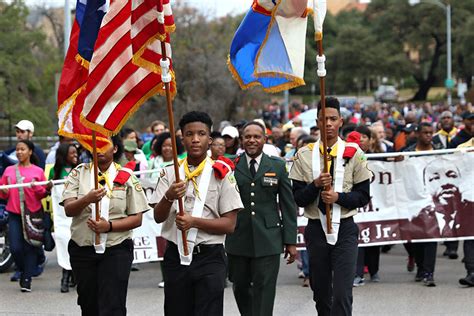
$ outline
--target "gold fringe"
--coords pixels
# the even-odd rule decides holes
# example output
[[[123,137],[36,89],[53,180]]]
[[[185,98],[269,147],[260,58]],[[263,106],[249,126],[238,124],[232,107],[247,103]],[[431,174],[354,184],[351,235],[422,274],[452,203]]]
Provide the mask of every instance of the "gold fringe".
[[[176,29],[176,25],[174,24],[170,25],[165,25],[165,32],[168,33],[174,33]]]
[[[316,41],[321,41],[323,38],[323,33],[321,32],[315,32],[315,41],[318,42]]]
[[[268,72],[256,73],[254,70],[253,76],[256,78],[261,78],[272,77],[276,78],[281,77],[293,81],[285,83],[269,88],[262,87],[263,91],[270,93],[277,93],[286,90],[294,88],[305,84],[304,79],[284,73],[280,72]],[[229,71],[230,71],[234,79],[238,82],[241,89],[245,90],[255,86],[262,86],[258,81],[254,81],[248,84],[245,84],[232,63],[230,59],[230,55],[228,55],[227,63]],[[267,32],[255,59],[255,65],[257,65],[262,50],[269,37],[271,30],[273,24],[275,20],[275,15],[279,5],[281,4],[281,0],[275,5],[272,11],[270,23],[267,29]]]
[[[89,69],[90,62],[85,59],[80,55],[78,54],[75,55],[75,60],[82,66],[87,69]]]
[[[228,56],[227,64],[228,68],[231,73],[233,78],[237,81],[242,90],[246,90],[252,87],[258,86],[262,86],[262,90],[268,93],[277,93],[286,90],[294,88],[305,84],[304,80],[300,78],[291,76],[284,73],[284,77],[289,80],[294,80],[291,82],[284,83],[274,87],[268,88],[263,87],[260,82],[254,81],[246,85],[242,80],[240,76],[230,60],[230,56]],[[277,78],[279,76],[278,73],[262,73],[266,76],[258,76],[261,78],[269,77],[273,77]]]
[[[83,147],[89,151],[92,152],[93,148],[86,142],[85,141],[87,140],[92,141],[92,137],[91,135],[87,135],[72,133],[70,133],[60,130],[59,129],[58,134],[62,136],[71,138],[75,139],[80,142]],[[102,147],[97,147],[97,152],[101,153],[105,152],[109,147],[111,144],[110,140],[107,138],[101,137],[97,137],[96,139],[107,143],[108,144]]]
[[[86,84],[84,84],[79,88],[68,98],[59,106],[57,111],[56,113],[57,115],[55,116],[58,116],[60,111],[68,104],[66,103],[72,102],[72,104],[69,109],[67,113],[66,112],[66,117],[68,116],[75,104],[77,97],[85,88]],[[66,122],[65,121],[61,123],[61,125],[59,129],[61,130],[63,129]]]
[[[92,135],[87,135],[75,133],[70,133],[65,131],[64,128],[66,121],[69,116],[75,105],[78,95],[85,90],[87,84],[84,84],[79,88],[65,101],[58,107],[57,115],[69,102],[72,102],[68,110],[65,115],[66,120],[62,122],[60,122],[60,126],[58,130],[58,135],[64,136],[66,137],[73,138],[80,142],[83,147],[92,152],[92,147],[85,141],[87,140],[92,141]],[[105,152],[111,143],[110,143],[109,139],[102,137],[97,137],[96,139],[110,144],[103,147],[96,148],[100,152]]]

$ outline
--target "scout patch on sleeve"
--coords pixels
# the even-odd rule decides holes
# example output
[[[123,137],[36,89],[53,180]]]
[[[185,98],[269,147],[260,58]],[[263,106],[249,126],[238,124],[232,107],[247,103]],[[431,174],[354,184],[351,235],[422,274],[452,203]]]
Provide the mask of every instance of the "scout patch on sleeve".
[[[228,179],[231,184],[235,184],[236,182],[235,176],[232,174],[228,176]]]
[[[135,190],[138,192],[144,191],[143,190],[143,189],[140,183],[138,182],[139,183],[135,183],[134,186]]]
[[[78,177],[78,173],[77,169],[72,169],[70,173],[70,175],[72,178],[76,178]]]

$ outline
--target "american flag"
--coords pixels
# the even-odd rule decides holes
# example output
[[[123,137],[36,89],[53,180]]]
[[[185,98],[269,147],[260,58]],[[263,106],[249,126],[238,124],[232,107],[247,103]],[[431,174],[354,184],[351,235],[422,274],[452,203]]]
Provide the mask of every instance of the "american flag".
[[[88,76],[88,68],[92,55],[101,22],[106,10],[107,6],[105,1],[92,1],[78,0],[76,6],[76,14],[70,37],[70,44],[65,59],[58,90],[58,134],[62,136],[73,138],[80,142],[85,148],[91,151],[93,146],[92,141],[92,131],[81,123],[80,116],[83,108],[83,104]],[[105,150],[110,143],[106,136],[98,134],[96,146],[99,151]]]
[[[169,0],[115,0],[110,3],[110,7],[102,21],[90,64],[81,121],[87,126],[106,135],[116,134],[131,115],[151,96],[157,94],[165,95],[164,84],[161,80],[161,69],[159,63],[162,56],[161,44],[160,40],[166,40],[166,54],[171,62],[171,50],[169,32],[174,31],[174,21]],[[172,97],[176,94],[176,86],[174,78],[174,74],[171,69],[172,81],[170,85]]]

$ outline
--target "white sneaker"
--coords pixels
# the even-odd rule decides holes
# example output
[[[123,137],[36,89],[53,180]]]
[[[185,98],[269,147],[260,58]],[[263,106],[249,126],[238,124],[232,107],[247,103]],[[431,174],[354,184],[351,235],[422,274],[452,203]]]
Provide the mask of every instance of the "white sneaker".
[[[159,282],[158,287],[160,288],[164,288],[165,287],[165,283],[166,282],[163,281]]]

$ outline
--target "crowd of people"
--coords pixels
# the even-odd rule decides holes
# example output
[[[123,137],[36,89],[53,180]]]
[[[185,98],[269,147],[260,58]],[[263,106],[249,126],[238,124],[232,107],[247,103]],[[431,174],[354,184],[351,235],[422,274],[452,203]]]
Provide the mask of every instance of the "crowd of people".
[[[353,217],[370,199],[370,171],[366,168],[365,153],[424,151],[473,146],[474,114],[471,104],[451,106],[430,103],[394,105],[376,103],[366,106],[356,103],[342,107],[336,98],[327,98],[326,123],[317,117],[309,125],[298,116],[310,107],[296,103],[291,106],[290,121],[284,122],[279,104],[268,105],[255,120],[215,124],[205,112],[189,112],[181,118],[176,136],[181,181],[176,181],[173,162],[172,136],[165,122],[153,121],[145,132],[125,127],[119,135],[112,138],[113,146],[99,157],[99,189],[93,186],[91,155],[72,139],[61,136],[56,144],[46,152],[33,142],[34,124],[26,119],[15,124],[17,145],[3,153],[0,185],[27,183],[46,180],[67,179],[62,201],[67,216],[72,217],[71,240],[68,247],[73,271],[63,269],[60,284],[61,293],[77,285],[78,303],[85,314],[126,314],[126,297],[133,250],[131,230],[141,225],[143,212],[152,210],[156,223],[163,223],[162,235],[168,242],[162,266],[165,292],[165,314],[170,315],[203,314],[222,314],[224,289],[227,277],[232,282],[235,299],[241,314],[272,315],[281,252],[290,264],[298,259],[304,286],[311,286],[319,315],[351,314],[352,288],[365,284],[365,274],[369,273],[371,282],[380,282],[379,267],[380,253],[390,251],[390,246],[357,247],[359,235]],[[41,274],[46,261],[43,247],[35,247],[25,232],[25,215],[43,212],[41,200],[50,193],[52,185],[38,186],[33,184],[24,188],[2,189],[0,195],[8,215],[10,248],[15,262],[15,270],[10,281],[19,281],[21,292],[30,292],[33,277]],[[408,272],[417,269],[415,281],[423,281],[426,286],[435,286],[434,274],[437,242],[406,243]],[[467,239],[464,243],[464,262],[468,275],[458,281],[463,285],[474,286],[474,241]],[[309,220],[305,231],[306,251],[296,251],[296,218],[299,206]],[[332,205],[332,212],[339,212],[340,223],[334,236],[325,226],[326,205]],[[350,163],[338,164],[338,148],[355,136],[358,146],[356,151],[343,153]],[[157,184],[155,193],[148,201],[136,177],[146,177]],[[332,162],[327,172],[312,167],[326,149]],[[457,260],[459,242],[445,242],[444,256]],[[319,147],[320,127],[325,124],[329,148]],[[100,201],[100,219],[89,218]],[[127,171],[157,170],[134,176]],[[180,214],[177,199],[182,199],[185,212]],[[344,174],[343,180],[333,177],[339,170]],[[185,239],[180,231],[189,231]]]

